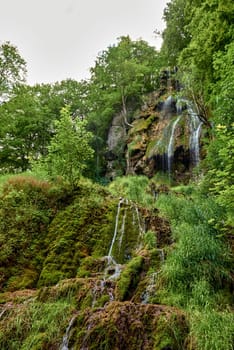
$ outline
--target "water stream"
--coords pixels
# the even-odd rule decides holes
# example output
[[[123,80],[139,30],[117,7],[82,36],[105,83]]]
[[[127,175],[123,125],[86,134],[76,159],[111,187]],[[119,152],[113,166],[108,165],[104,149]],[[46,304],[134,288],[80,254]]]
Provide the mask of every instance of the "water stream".
[[[164,250],[158,248],[159,255],[160,261],[160,267],[157,271],[153,272],[149,275],[149,280],[145,290],[142,294],[141,296],[142,304],[148,304],[151,296],[153,296],[156,292],[156,284],[158,275],[161,271],[161,266],[164,262],[165,258],[164,254]]]
[[[108,256],[111,260],[112,256],[112,252],[113,248],[116,238],[118,231],[119,217],[121,206],[121,205],[124,201],[124,199],[122,198],[120,198],[117,209],[117,212],[115,220],[115,226],[114,233],[111,244],[109,249]]]
[[[125,231],[125,224],[127,212],[127,208],[125,208],[124,211],[124,213],[122,221],[121,230],[121,234],[119,240],[119,252],[121,251],[122,243]]]
[[[192,166],[196,166],[199,164],[200,158],[200,146],[199,141],[202,124],[203,124],[195,111],[194,113],[193,107],[188,102],[187,107],[190,118],[190,124],[189,122],[190,131],[190,138],[189,142],[190,154],[190,161]]]
[[[70,331],[72,327],[77,316],[76,314],[75,316],[73,316],[69,323],[68,327],[66,329],[65,335],[63,336],[63,340],[61,346],[60,345],[60,350],[69,350],[68,344],[69,346],[69,341]]]
[[[169,176],[171,175],[172,167],[174,152],[174,145],[175,133],[176,127],[181,118],[180,114],[175,120],[172,125],[172,127],[169,141],[167,151],[168,170]]]

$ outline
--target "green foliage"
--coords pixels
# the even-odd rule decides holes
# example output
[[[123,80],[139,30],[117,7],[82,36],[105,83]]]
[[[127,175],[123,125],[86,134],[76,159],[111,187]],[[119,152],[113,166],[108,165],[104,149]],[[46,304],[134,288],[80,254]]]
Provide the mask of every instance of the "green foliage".
[[[92,157],[93,151],[89,144],[93,135],[86,130],[86,122],[77,118],[74,120],[71,119],[69,108],[67,107],[61,110],[61,119],[55,123],[55,128],[56,126],[55,134],[51,140],[50,144],[48,147],[48,154],[37,163],[34,165],[36,170],[38,168],[46,171],[51,178],[55,178],[60,176],[73,187],[74,187],[87,165],[87,161]]]
[[[68,322],[68,318],[73,308],[69,303],[62,301],[58,301],[54,303],[47,303],[31,302],[26,305],[21,305],[17,308],[12,309],[9,313],[0,323],[0,346],[2,350],[6,350],[10,349],[15,350],[20,349],[24,350],[29,349],[37,350],[42,349],[51,349],[60,345],[65,328]]]
[[[142,98],[142,94],[152,91],[158,84],[158,77],[161,64],[159,61],[157,51],[142,40],[132,41],[128,36],[119,38],[117,44],[110,46],[99,54],[96,60],[95,66],[91,70],[91,79],[89,87],[89,93],[87,97],[87,103],[89,107],[88,118],[88,125],[94,136],[93,148],[95,149],[95,162],[93,166],[96,172],[96,176],[100,176],[102,169],[105,165],[103,161],[103,155],[106,150],[106,140],[111,121],[116,113],[121,114],[123,124],[127,129],[130,125],[132,116],[132,111],[139,106]]]
[[[198,311],[191,311],[190,319],[191,335],[191,343],[194,343],[196,350],[232,350],[233,348],[234,339],[233,324],[234,320],[233,313],[224,311],[220,312],[206,308],[204,312]]]
[[[14,90],[14,96],[6,103],[0,106],[1,118],[0,122],[1,128],[1,149],[0,153],[1,169],[0,168],[1,173],[7,172],[24,171],[28,169],[30,161],[39,157],[40,155],[45,153],[49,138],[51,137],[51,130],[52,122],[49,116],[48,110],[43,107],[40,100],[36,95],[36,91],[33,91],[31,87],[21,86]]]
[[[233,341],[233,330],[231,325],[234,317],[227,306],[231,301],[230,289],[232,284],[232,279],[230,273],[232,262],[229,248],[220,236],[222,236],[219,223],[223,220],[224,213],[222,209],[213,199],[190,190],[189,198],[174,195],[160,196],[157,202],[159,207],[170,220],[172,224],[172,233],[175,240],[173,249],[169,250],[167,258],[162,268],[158,285],[162,288],[157,292],[156,300],[185,308],[188,312],[190,316],[190,346],[195,349],[232,349]]]
[[[167,25],[163,33],[163,43],[161,53],[164,59],[165,65],[175,66],[177,63],[177,59],[184,47],[186,47],[190,39],[189,33],[187,28],[188,20],[186,9],[186,5],[187,1],[183,0],[176,0],[168,2],[166,7],[164,11],[164,20],[166,21]]]
[[[213,86],[213,92],[210,99],[213,111],[214,109],[215,120],[217,124],[219,123],[228,127],[230,127],[233,121],[233,105],[234,83],[234,64],[233,60],[234,52],[234,44],[232,41],[230,44],[225,46],[225,50],[216,52],[214,55],[213,68],[214,66],[214,74],[216,82]]]
[[[208,166],[208,170],[206,176],[204,186],[204,190],[208,189],[212,193],[215,195],[215,200],[226,210],[227,214],[227,219],[226,221],[227,225],[231,225],[233,228],[234,224],[233,218],[234,216],[234,206],[233,202],[234,196],[234,168],[233,159],[234,139],[234,135],[233,131],[234,125],[228,128],[224,125],[219,124],[216,129],[216,138],[214,142],[209,146],[209,152],[208,157],[206,161]]]
[[[9,42],[3,42],[0,47],[0,99],[3,100],[8,98],[14,86],[25,81],[26,67],[26,63],[24,59],[20,55],[16,47]]]
[[[162,275],[166,282],[169,300],[171,296],[174,303],[185,306],[191,303],[197,303],[201,302],[200,307],[212,302],[213,294],[222,289],[225,282],[230,283],[230,277],[228,270],[230,267],[230,254],[228,248],[219,237],[219,232],[213,223],[222,219],[222,211],[216,203],[211,199],[195,196],[188,200],[170,195],[166,196],[161,196],[158,200],[158,205],[166,214],[170,218],[172,225],[172,233],[176,241],[174,250],[169,254],[165,263],[162,269]],[[198,292],[202,287],[203,299],[198,297]],[[205,298],[205,289],[207,289],[207,298]]]
[[[146,207],[150,207],[154,203],[154,199],[150,192],[149,181],[149,179],[145,176],[132,176],[128,175],[130,176],[120,177],[116,178],[109,186],[109,188],[110,192],[114,194],[116,196],[121,196],[139,204]]]
[[[22,85],[17,85],[11,93],[11,98],[6,101],[0,107],[0,132],[1,144],[0,156],[1,166],[0,173],[11,172],[18,172],[29,168],[31,162],[36,160],[47,153],[47,148],[51,139],[54,134],[54,122],[60,119],[60,112],[62,108],[69,104],[71,113],[75,117],[83,118],[86,112],[85,98],[87,93],[87,84],[68,79],[54,85],[46,84],[32,86]]]
[[[157,240],[155,232],[151,231],[147,231],[144,235],[144,242],[148,250],[149,249],[154,249],[157,245]]]

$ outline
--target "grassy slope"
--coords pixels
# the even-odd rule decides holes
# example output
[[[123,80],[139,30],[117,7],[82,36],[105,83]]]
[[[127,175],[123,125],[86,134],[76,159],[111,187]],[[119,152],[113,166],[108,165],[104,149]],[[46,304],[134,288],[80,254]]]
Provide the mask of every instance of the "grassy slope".
[[[113,234],[118,200],[105,189],[86,180],[82,180],[74,193],[61,184],[51,184],[31,178],[15,177],[6,182],[2,189],[0,234],[1,244],[1,301],[0,340],[1,349],[59,349],[68,322],[75,316],[69,342],[78,350],[83,346],[93,349],[113,349],[113,341],[120,350],[119,338],[124,343],[126,349],[164,349],[168,346],[172,349],[232,349],[232,314],[229,308],[234,304],[231,299],[232,281],[230,272],[232,263],[230,251],[218,224],[222,218],[222,210],[209,198],[202,197],[188,187],[177,190],[176,194],[161,194],[156,202],[151,198],[149,181],[142,177],[117,180],[111,187],[112,192],[140,202],[144,207],[139,206],[140,217],[146,224],[147,233],[135,249],[139,236],[139,222],[137,225],[136,206],[129,202],[121,207],[120,215],[119,232],[124,222],[126,231],[122,251],[115,245],[113,251],[116,261],[121,260],[123,271],[118,280],[107,280],[105,284],[101,283],[106,270],[106,259],[102,257],[107,255]],[[151,284],[155,271],[157,276],[149,295],[149,303],[167,303],[168,307],[151,306],[142,304],[147,287]],[[166,220],[159,217],[155,204],[171,223],[172,237]],[[164,262],[161,247],[166,257]]]

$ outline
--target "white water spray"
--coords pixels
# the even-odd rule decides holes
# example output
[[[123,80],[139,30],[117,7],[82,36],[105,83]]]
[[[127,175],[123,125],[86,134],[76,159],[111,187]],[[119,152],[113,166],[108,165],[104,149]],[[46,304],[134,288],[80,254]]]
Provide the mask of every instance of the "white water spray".
[[[117,212],[115,222],[115,226],[114,233],[110,247],[108,254],[108,258],[111,258],[112,256],[112,252],[113,248],[116,238],[118,230],[119,217],[121,206],[121,205],[124,201],[124,199],[122,198],[120,198],[117,209]]]
[[[161,272],[161,268],[159,268],[159,270],[150,274],[149,279],[149,281],[145,290],[141,297],[142,301],[142,304],[148,304],[149,302],[150,297],[154,295],[156,291],[155,291],[157,279],[160,272]],[[158,248],[159,255],[160,261],[160,267],[164,262],[165,258],[164,251],[163,249]]]
[[[68,346],[69,342],[69,339],[70,331],[72,327],[77,316],[75,315],[70,321],[68,327],[66,328],[66,332],[63,338],[63,341],[61,345],[60,350],[69,350]]]
[[[168,167],[168,171],[169,175],[171,174],[173,158],[174,154],[174,139],[176,127],[178,123],[180,120],[181,116],[178,116],[174,122],[173,122],[172,126],[171,133],[168,145],[167,154]]]
[[[189,116],[190,114],[190,125],[189,123],[190,129],[190,139],[189,143],[190,149],[190,159],[192,166],[196,166],[199,164],[200,158],[200,148],[199,141],[201,129],[203,123],[202,122],[194,111],[191,105],[189,104],[187,105]]]
[[[125,208],[123,217],[122,221],[121,230],[121,234],[119,240],[119,253],[121,250],[123,238],[125,231],[125,225],[127,210],[127,208]]]

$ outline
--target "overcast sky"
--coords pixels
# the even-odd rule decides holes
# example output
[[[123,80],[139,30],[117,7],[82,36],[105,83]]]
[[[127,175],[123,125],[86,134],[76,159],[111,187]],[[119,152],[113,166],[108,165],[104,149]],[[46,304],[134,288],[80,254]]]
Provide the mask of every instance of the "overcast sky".
[[[50,83],[69,78],[80,80],[89,78],[89,68],[93,66],[98,53],[104,50],[110,45],[116,43],[118,37],[128,35],[134,40],[141,38],[153,46],[160,47],[161,39],[156,39],[154,33],[155,28],[161,30],[165,27],[162,18],[164,8],[169,0],[0,0],[0,43],[9,41],[18,48],[21,55],[27,62],[28,78],[28,84],[43,83]]]

